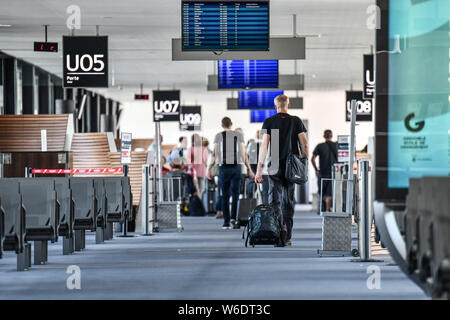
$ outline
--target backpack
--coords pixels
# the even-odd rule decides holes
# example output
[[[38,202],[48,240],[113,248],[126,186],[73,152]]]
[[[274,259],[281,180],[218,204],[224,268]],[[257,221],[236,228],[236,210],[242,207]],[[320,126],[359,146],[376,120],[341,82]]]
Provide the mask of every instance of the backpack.
[[[202,202],[198,196],[193,195],[193,196],[190,197],[190,199],[188,207],[188,211],[190,216],[205,216],[206,214],[206,212]]]
[[[284,242],[282,238],[282,229],[279,222],[274,210],[271,206],[265,205],[258,205],[251,213],[249,216],[247,228],[247,238],[245,242],[245,247],[249,244],[254,247],[255,245],[264,244],[271,244],[275,246],[284,246]]]

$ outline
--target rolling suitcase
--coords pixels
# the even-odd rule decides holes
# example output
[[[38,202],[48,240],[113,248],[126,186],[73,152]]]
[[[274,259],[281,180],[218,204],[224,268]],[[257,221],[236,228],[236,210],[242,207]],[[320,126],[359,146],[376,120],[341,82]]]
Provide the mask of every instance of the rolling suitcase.
[[[247,193],[244,187],[244,198],[240,199],[239,200],[237,206],[237,225],[240,226],[246,226],[248,223],[248,218],[251,212],[256,208],[257,204],[257,199],[253,198],[245,198]],[[245,187],[246,187],[246,183],[245,182]]]
[[[208,179],[206,188],[203,191],[202,196],[202,200],[205,210],[207,214],[215,214],[216,212],[215,208],[217,196],[216,193],[216,186],[213,180]]]

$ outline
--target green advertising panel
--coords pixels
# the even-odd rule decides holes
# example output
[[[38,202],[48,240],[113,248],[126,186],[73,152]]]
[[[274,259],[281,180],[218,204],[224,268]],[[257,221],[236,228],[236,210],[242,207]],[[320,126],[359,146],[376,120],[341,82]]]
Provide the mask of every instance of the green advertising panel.
[[[450,0],[397,0],[389,2],[389,76],[388,141],[388,188],[408,188],[409,178],[427,176],[450,176],[450,27],[449,23],[450,9]]]

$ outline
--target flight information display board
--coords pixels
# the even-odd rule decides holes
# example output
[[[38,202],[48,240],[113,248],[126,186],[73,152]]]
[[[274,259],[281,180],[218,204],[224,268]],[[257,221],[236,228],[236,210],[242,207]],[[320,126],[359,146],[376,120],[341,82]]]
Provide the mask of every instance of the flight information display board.
[[[223,89],[228,88],[278,88],[278,60],[220,60],[218,63],[218,87]]]
[[[274,108],[273,110],[250,110],[250,122],[253,123],[260,123],[264,122],[264,120],[278,113],[277,112]]]
[[[238,102],[238,109],[272,109],[275,107],[274,100],[276,96],[283,94],[283,91],[239,91]]]
[[[228,51],[235,50],[258,51],[265,51],[269,50],[269,1],[204,1],[182,0],[182,51]]]

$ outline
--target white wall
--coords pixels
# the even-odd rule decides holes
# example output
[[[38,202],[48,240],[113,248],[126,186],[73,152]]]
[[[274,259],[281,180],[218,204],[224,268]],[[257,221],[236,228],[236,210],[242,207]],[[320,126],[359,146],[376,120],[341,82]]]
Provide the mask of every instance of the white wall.
[[[323,141],[322,135],[325,129],[332,129],[335,138],[339,135],[345,135],[350,133],[350,125],[345,120],[345,91],[307,91],[300,93],[304,100],[304,110],[292,110],[290,113],[298,116],[303,119],[308,120],[310,151],[319,143]],[[201,105],[203,118],[202,129],[200,133],[211,141],[220,129],[220,121],[225,116],[231,117],[235,128],[240,127],[244,130],[246,140],[255,136],[256,130],[260,129],[262,124],[256,124],[250,123],[249,110],[235,110],[231,111],[226,109],[226,98],[231,96],[231,92],[205,92],[197,93],[181,90],[181,96],[182,104],[189,105]],[[154,128],[151,102],[124,102],[120,123],[121,131],[126,132],[132,132],[134,138],[143,138],[154,137]],[[180,135],[190,136],[190,132],[180,132],[178,123],[162,123],[161,128],[165,144],[176,144]],[[358,151],[368,143],[368,138],[373,135],[374,129],[373,122],[369,123],[360,123],[356,129],[356,145]],[[310,170],[311,193],[317,191],[317,183],[314,173]],[[290,96],[295,96],[295,92],[286,92]]]

